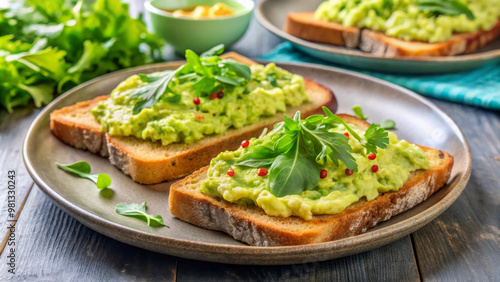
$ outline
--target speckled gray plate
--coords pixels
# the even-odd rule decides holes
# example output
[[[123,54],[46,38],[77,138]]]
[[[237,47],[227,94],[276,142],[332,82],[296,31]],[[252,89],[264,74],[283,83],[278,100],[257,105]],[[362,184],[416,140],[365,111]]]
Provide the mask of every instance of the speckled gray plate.
[[[325,260],[373,249],[396,240],[418,229],[438,216],[455,201],[465,187],[470,175],[471,159],[468,144],[457,125],[433,103],[410,91],[375,78],[339,69],[314,65],[278,64],[284,68],[312,79],[332,89],[337,97],[341,112],[349,112],[353,104],[360,104],[371,122],[391,118],[397,122],[397,133],[401,137],[423,145],[435,147],[451,153],[456,159],[450,182],[436,194],[422,204],[379,225],[364,234],[345,239],[319,244],[285,247],[251,247],[234,240],[224,233],[206,230],[178,220],[168,212],[168,190],[170,183],[146,186],[138,184],[109,163],[107,159],[65,145],[52,135],[49,128],[49,114],[54,110],[110,92],[121,81],[134,73],[147,73],[174,67],[168,63],[135,68],[117,72],[98,78],[74,88],[48,105],[35,120],[28,131],[23,148],[23,156],[27,169],[40,188],[60,207],[83,224],[105,235],[126,243],[154,251],[187,258],[237,264],[291,264]],[[111,186],[115,193],[112,199],[102,198],[92,182],[74,177],[57,168],[54,162],[71,163],[83,160],[90,162],[93,172],[110,174],[113,182]],[[114,206],[121,202],[141,202],[147,201],[148,212],[162,215],[170,228],[151,228],[138,219],[121,216],[115,213]]]
[[[314,57],[327,61],[355,68],[385,72],[409,74],[436,74],[462,71],[477,68],[489,63],[500,61],[500,38],[499,38],[472,54],[444,57],[400,58],[385,58],[379,57],[354,49],[308,41],[290,35],[283,31],[286,15],[291,12],[299,12],[314,11],[323,0],[263,0],[258,6],[255,12],[256,18],[264,27],[278,36],[290,42],[298,49]]]

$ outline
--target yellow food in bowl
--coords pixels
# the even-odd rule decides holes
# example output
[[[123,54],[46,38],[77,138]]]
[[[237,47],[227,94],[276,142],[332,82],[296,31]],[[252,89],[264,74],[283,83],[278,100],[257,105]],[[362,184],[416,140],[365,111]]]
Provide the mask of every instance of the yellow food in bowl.
[[[196,19],[205,18],[214,18],[218,17],[231,16],[235,13],[226,5],[222,3],[217,3],[211,7],[202,5],[180,9],[173,11],[172,14],[175,17],[188,17]]]

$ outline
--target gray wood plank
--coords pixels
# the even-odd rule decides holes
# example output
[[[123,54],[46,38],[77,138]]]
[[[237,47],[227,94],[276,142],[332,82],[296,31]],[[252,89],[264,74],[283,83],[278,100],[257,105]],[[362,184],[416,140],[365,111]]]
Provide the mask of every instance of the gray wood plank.
[[[16,275],[7,272],[6,257],[5,251],[0,257],[0,281],[11,280],[66,281],[175,281],[176,258],[142,249],[125,244],[97,233],[79,223],[53,204],[51,200],[40,190],[35,186],[16,225]]]
[[[420,269],[423,280],[438,281],[500,281],[500,160],[496,160],[495,156],[500,158],[500,114],[471,107],[440,101],[436,101],[459,125],[469,141],[473,158],[473,167],[471,179],[463,194],[448,210],[435,220],[412,235]]]
[[[409,236],[407,236],[393,243],[374,250],[346,257],[328,261],[286,266],[246,266],[211,263],[182,259],[178,261],[177,281],[231,281],[235,280],[244,281],[357,281],[419,281],[419,276]]]
[[[27,192],[33,181],[27,172],[22,159],[22,144],[29,126],[40,110],[32,107],[22,109],[17,109],[12,114],[8,114],[5,110],[0,110],[0,216],[0,244],[7,232],[7,226],[11,224],[6,220],[9,218],[8,207],[8,177],[8,171],[16,171],[15,182],[15,210],[18,211],[21,204],[25,197]]]

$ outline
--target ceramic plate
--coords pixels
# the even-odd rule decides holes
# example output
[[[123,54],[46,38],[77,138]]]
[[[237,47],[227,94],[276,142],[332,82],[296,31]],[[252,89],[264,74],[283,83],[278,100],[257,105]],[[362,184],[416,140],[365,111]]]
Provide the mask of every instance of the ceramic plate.
[[[256,17],[261,24],[267,29],[278,36],[290,42],[298,49],[314,57],[350,67],[354,67],[362,69],[386,72],[410,74],[436,74],[461,71],[477,68],[489,63],[500,61],[500,37],[476,52],[472,54],[444,57],[406,58],[382,58],[365,53],[359,50],[308,41],[292,36],[284,32],[283,29],[287,14],[291,12],[299,12],[314,11],[325,0],[263,0],[256,9]]]
[[[121,81],[134,73],[146,73],[174,68],[175,64],[167,63],[135,68],[117,72],[98,78],[74,88],[54,101],[43,110],[30,127],[23,146],[23,157],[28,170],[38,186],[60,207],[83,224],[105,235],[126,243],[154,251],[186,258],[236,264],[291,264],[325,260],[373,249],[396,240],[418,229],[438,216],[454,202],[465,187],[470,175],[471,159],[468,144],[457,125],[447,115],[431,102],[408,90],[371,77],[339,69],[309,64],[278,64],[283,68],[312,79],[332,89],[338,100],[339,112],[349,112],[353,105],[360,104],[371,122],[391,118],[397,122],[396,133],[401,137],[416,143],[445,150],[455,157],[455,163],[449,183],[436,194],[420,205],[383,223],[363,234],[349,238],[325,243],[286,247],[252,247],[236,241],[224,233],[206,230],[176,219],[169,213],[168,198],[169,183],[145,186],[136,183],[109,163],[107,159],[67,146],[51,134],[49,127],[49,115],[53,110],[108,93]],[[111,176],[114,195],[111,199],[101,197],[98,190],[92,182],[74,177],[57,168],[54,162],[71,163],[82,160],[90,162],[93,172],[106,173]],[[147,201],[148,213],[161,214],[169,228],[151,228],[138,219],[121,216],[115,213],[114,208],[118,202],[139,203]]]

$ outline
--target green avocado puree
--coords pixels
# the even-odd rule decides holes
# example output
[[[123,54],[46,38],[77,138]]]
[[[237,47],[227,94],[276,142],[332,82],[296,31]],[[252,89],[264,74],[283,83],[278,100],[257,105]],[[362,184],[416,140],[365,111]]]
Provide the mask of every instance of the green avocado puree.
[[[329,0],[322,3],[315,12],[315,17],[320,20],[339,23],[345,26],[365,28],[383,32],[387,35],[408,41],[420,41],[432,43],[447,41],[455,33],[468,33],[480,30],[490,30],[500,17],[500,0],[462,0],[468,7],[474,15],[474,19],[469,19],[465,14],[453,15],[436,14],[428,11],[423,11],[416,7],[417,0]]]
[[[386,149],[378,148],[376,160],[369,160],[363,146],[354,138],[349,138],[349,144],[353,149],[352,153],[358,165],[358,171],[349,176],[345,174],[346,166],[341,162],[337,168],[329,158],[325,164],[318,163],[319,169],[327,171],[327,177],[320,180],[317,186],[310,190],[305,190],[301,194],[276,197],[269,190],[269,174],[263,177],[258,175],[258,168],[253,168],[234,165],[238,158],[253,146],[273,146],[274,142],[284,134],[283,128],[278,127],[261,138],[251,139],[249,147],[222,153],[212,160],[208,172],[208,178],[202,183],[201,192],[244,205],[250,205],[255,204],[263,209],[268,215],[288,217],[294,215],[308,220],[312,219],[313,214],[333,214],[342,212],[346,207],[362,198],[372,200],[381,193],[398,190],[406,181],[411,171],[429,168],[429,163],[421,149],[415,145],[403,140],[398,140],[394,133],[389,132],[389,143]],[[344,126],[340,125],[330,130],[334,132],[343,133],[347,131]],[[360,135],[365,134],[353,125],[348,125]],[[375,173],[370,170],[373,165],[379,165],[379,171]],[[227,170],[234,168],[234,177],[227,176]]]
[[[141,110],[138,114],[134,115],[132,111],[134,106],[138,101],[130,97],[130,92],[144,83],[138,75],[133,75],[121,83],[112,91],[110,98],[99,103],[96,107],[92,109],[92,113],[100,123],[103,131],[107,131],[111,136],[134,136],[145,140],[158,141],[165,145],[175,142],[192,143],[210,134],[221,134],[230,127],[240,128],[255,122],[264,116],[271,116],[279,112],[284,112],[287,106],[297,106],[309,100],[305,90],[303,77],[288,72],[278,67],[273,63],[266,65],[257,65],[251,66],[251,79],[245,86],[226,86],[222,90],[223,98],[200,97],[200,102],[198,106],[193,103],[194,93],[193,82],[177,83],[178,79],[174,77],[172,91],[181,95],[181,100],[177,103],[167,102],[164,98],[149,108]]]

